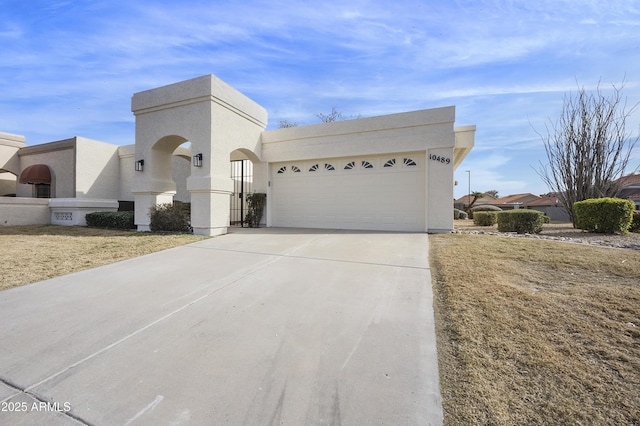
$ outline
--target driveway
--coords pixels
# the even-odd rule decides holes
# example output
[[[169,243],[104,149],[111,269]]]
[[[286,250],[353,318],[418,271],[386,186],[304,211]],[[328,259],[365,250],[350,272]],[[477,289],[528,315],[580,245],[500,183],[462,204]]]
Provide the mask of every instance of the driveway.
[[[225,236],[1,292],[0,297],[0,424],[49,425],[420,425],[442,424],[427,236],[422,234],[269,228],[263,229],[235,229]]]

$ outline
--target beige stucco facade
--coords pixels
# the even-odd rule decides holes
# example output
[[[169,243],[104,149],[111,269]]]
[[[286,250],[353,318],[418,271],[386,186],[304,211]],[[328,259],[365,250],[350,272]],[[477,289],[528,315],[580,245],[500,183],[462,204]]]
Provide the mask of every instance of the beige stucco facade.
[[[230,222],[230,195],[236,196],[229,171],[230,160],[251,160],[253,191],[267,193],[267,205],[263,221],[266,226],[300,226],[445,232],[452,229],[453,172],[473,147],[475,126],[455,127],[455,107],[448,107],[266,131],[268,114],[264,108],[213,75],[201,77],[133,94],[131,107],[136,120],[135,145],[120,146],[80,137],[28,147],[19,135],[0,133],[0,189],[7,195],[13,187],[18,199],[35,198],[34,184],[15,182],[28,166],[44,164],[50,169],[51,223],[74,216],[71,224],[82,224],[83,214],[92,209],[114,210],[125,205],[135,205],[135,221],[139,231],[149,230],[149,208],[156,204],[175,201],[191,202],[191,224],[196,234],[215,235],[226,233]],[[8,208],[0,196],[0,218]],[[202,164],[194,164],[193,158],[199,154]],[[68,216],[66,209],[75,209],[76,215]],[[353,202],[358,196],[369,202]],[[21,204],[14,200],[12,209]]]

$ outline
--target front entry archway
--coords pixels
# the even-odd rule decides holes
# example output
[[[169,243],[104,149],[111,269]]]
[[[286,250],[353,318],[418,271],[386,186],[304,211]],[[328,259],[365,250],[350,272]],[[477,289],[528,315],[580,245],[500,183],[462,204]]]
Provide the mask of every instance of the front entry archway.
[[[217,235],[226,233],[230,220],[230,196],[234,191],[232,179],[229,175],[229,153],[236,150],[250,153],[259,161],[261,143],[260,138],[267,122],[266,110],[213,75],[202,77],[134,94],[132,101],[132,109],[136,117],[136,161],[143,166],[134,175],[132,192],[135,196],[135,222],[139,231],[149,230],[149,208],[156,203],[169,202],[176,190],[175,184],[170,175],[170,154],[183,142],[190,141],[193,156],[200,160],[191,164],[186,186],[191,198],[191,224],[196,235]]]

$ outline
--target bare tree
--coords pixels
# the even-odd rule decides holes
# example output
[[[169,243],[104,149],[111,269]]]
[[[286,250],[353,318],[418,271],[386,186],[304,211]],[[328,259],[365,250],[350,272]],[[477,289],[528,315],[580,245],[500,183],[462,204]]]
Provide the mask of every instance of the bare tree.
[[[548,164],[541,163],[537,172],[552,191],[556,192],[575,226],[576,220],[572,205],[576,202],[591,198],[614,197],[618,195],[621,188],[615,182],[625,171],[632,151],[638,141],[639,136],[632,138],[626,133],[626,121],[639,104],[627,108],[627,101],[622,95],[623,84],[617,87],[613,84],[613,92],[609,97],[602,93],[599,84],[595,92],[588,92],[583,88],[565,95],[563,108],[560,117],[556,122],[546,126],[546,134],[539,133],[545,146]]]
[[[297,127],[299,123],[295,122],[291,122],[285,119],[279,121],[279,128],[286,128]]]
[[[355,116],[345,117],[341,112],[336,109],[336,107],[332,107],[332,111],[328,114],[319,113],[315,115],[324,123],[354,119],[361,118],[361,115]]]
[[[320,113],[316,114],[317,117],[324,123],[339,121],[341,121],[345,119],[342,114],[341,112],[336,110],[336,107],[332,107],[332,109],[331,113],[324,115],[326,114]]]

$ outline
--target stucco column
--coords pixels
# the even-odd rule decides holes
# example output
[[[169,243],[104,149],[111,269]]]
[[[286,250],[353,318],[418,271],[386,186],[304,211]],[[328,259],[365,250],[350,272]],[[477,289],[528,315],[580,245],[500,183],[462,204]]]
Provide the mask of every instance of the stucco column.
[[[187,181],[187,189],[191,195],[191,225],[193,229],[193,233],[197,235],[212,236],[225,234],[229,225],[230,205],[230,196],[233,191],[233,184],[230,177],[214,176],[197,177],[191,176]]]
[[[148,180],[144,180],[140,179],[135,181],[132,190],[135,197],[135,222],[138,231],[145,232],[150,230],[150,209],[153,205],[171,203],[176,192],[174,181]]]
[[[453,171],[454,160],[453,151],[453,147],[449,148],[439,148],[427,150],[425,159],[427,184],[426,189],[427,192],[426,197],[427,202],[426,209],[426,231],[430,233],[445,233],[453,230],[453,202],[454,198]]]
[[[254,192],[267,194],[266,203],[261,221],[259,226],[271,226],[270,213],[269,215],[270,207],[270,187],[269,183],[270,179],[269,172],[269,164],[265,162],[253,162],[253,188]]]

